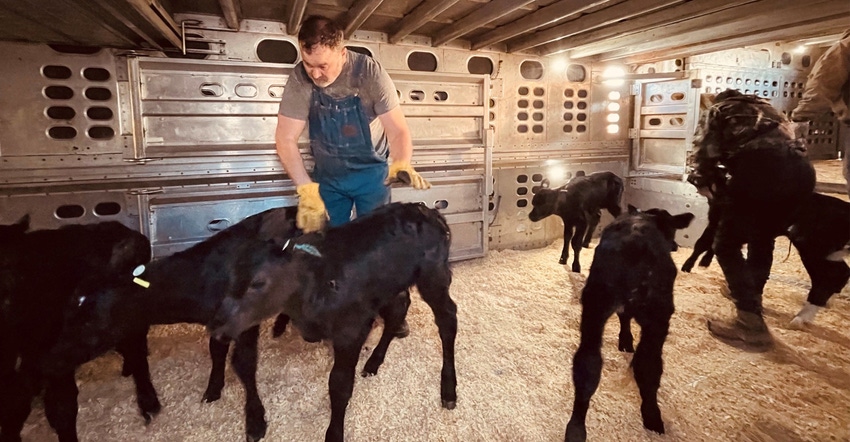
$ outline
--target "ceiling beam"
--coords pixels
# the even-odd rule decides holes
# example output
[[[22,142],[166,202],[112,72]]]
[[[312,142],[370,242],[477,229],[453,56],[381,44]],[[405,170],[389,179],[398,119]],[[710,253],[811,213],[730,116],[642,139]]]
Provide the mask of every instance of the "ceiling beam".
[[[534,2],[536,0],[494,0],[462,18],[458,20],[453,24],[441,29],[432,36],[432,46],[439,46],[455,39],[492,21]]]
[[[128,0],[128,3],[151,25],[159,32],[160,36],[164,38],[177,48],[183,50],[182,36],[178,28],[180,28],[167,12],[162,8],[156,0]]]
[[[643,14],[662,9],[682,2],[682,0],[630,0],[580,17],[560,25],[513,40],[508,41],[507,46],[508,52],[517,52],[555,41],[608,25]]]
[[[389,38],[389,42],[394,44],[421,27],[452,6],[461,0],[426,0],[421,3],[412,11],[403,17]]]
[[[691,56],[707,53],[778,41],[786,41],[811,38],[823,35],[824,32],[829,33],[834,37],[833,42],[839,38],[841,32],[847,29],[848,14],[840,14],[835,16],[819,19],[805,23],[801,23],[791,26],[783,26],[768,30],[761,30],[751,35],[675,48],[649,52],[622,59],[626,64],[638,64]]]
[[[120,11],[116,9],[111,0],[95,0],[96,4],[100,7],[114,18],[122,22],[126,27],[130,29],[140,37],[150,44],[154,49],[163,50],[162,46],[152,37],[146,32],[139,28],[136,23]]]
[[[511,23],[499,27],[472,40],[472,50],[476,50],[492,44],[500,42],[541,27],[556,23],[566,18],[580,13],[588,9],[607,3],[612,0],[598,0],[594,1],[582,0],[561,0],[548,6],[539,9]]]
[[[288,3],[291,5],[287,15],[289,15],[286,27],[286,32],[290,35],[297,35],[300,29],[301,24],[303,20],[307,4],[307,0],[294,0]]]
[[[762,0],[757,2],[691,19],[660,28],[643,31],[631,35],[609,39],[600,43],[569,51],[570,58],[582,58],[602,54],[606,60],[624,58],[665,48],[671,48],[738,37],[739,36],[752,35],[763,30],[778,28],[838,14],[850,14],[850,3],[846,0],[811,0],[805,3],[790,3]]]
[[[221,9],[227,26],[231,29],[238,30],[240,29],[240,23],[242,19],[242,12],[240,0],[218,0]]]
[[[350,8],[345,20],[344,29],[344,34],[346,38],[350,37],[353,32],[359,29],[362,25],[369,17],[383,2],[383,0],[357,0]]]
[[[677,22],[753,2],[758,0],[739,0],[735,1],[721,0],[715,0],[712,5],[705,1],[692,1],[657,11],[592,31],[578,34],[538,47],[537,52],[541,55],[552,55],[610,38],[626,35],[645,30],[669,25]]]

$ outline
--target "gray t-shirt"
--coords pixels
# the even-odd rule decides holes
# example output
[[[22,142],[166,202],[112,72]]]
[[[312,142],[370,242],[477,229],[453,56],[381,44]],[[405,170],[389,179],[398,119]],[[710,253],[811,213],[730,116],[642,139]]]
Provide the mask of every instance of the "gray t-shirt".
[[[384,135],[384,128],[376,117],[393,109],[400,104],[396,89],[388,74],[375,59],[369,56],[348,50],[346,61],[338,78],[330,85],[321,89],[323,93],[338,99],[355,95],[359,95],[366,115],[370,122],[371,135],[373,146],[377,146]],[[279,114],[291,118],[306,121],[308,120],[312,89],[314,84],[305,71],[303,63],[299,62],[293,69],[285,86],[279,109]],[[352,74],[352,66],[358,62],[365,63],[361,78],[354,78]]]

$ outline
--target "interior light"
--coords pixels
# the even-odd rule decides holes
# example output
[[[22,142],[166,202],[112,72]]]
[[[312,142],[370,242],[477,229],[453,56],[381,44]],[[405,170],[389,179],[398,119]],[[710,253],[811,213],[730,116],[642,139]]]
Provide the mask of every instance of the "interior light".
[[[566,171],[562,165],[558,165],[556,166],[550,166],[547,170],[547,176],[551,183],[563,183],[566,179]]]
[[[621,95],[619,91],[610,91],[608,94],[608,100],[615,101],[620,99],[621,97]]]
[[[606,118],[609,123],[614,123],[619,122],[620,117],[618,114],[614,113],[609,113]]]
[[[614,87],[623,85],[625,81],[623,78],[626,72],[624,68],[619,66],[609,66],[603,71],[602,76],[604,85]]]
[[[607,124],[606,131],[610,134],[615,134],[619,132],[619,126],[616,124],[609,124],[608,126]]]
[[[612,102],[607,105],[607,111],[612,112],[616,112],[620,110],[620,104],[615,102]]]
[[[552,68],[556,71],[562,71],[566,69],[567,65],[567,59],[563,57],[557,57],[559,58],[555,58],[552,62]]]

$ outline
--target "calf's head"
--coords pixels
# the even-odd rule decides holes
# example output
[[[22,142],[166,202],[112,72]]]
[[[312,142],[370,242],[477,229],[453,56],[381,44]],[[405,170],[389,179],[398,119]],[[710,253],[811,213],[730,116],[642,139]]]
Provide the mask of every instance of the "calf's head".
[[[532,222],[536,222],[556,213],[558,206],[558,200],[560,191],[555,189],[541,188],[537,192],[532,199],[532,204],[533,208],[528,217]]]
[[[675,239],[676,230],[687,228],[695,217],[692,213],[688,212],[676,215],[672,215],[667,210],[656,208],[649,209],[645,211],[641,211],[630,204],[628,207],[630,215],[635,215],[643,217],[654,224],[656,228],[660,231],[665,240],[669,243],[671,252],[679,249]]]

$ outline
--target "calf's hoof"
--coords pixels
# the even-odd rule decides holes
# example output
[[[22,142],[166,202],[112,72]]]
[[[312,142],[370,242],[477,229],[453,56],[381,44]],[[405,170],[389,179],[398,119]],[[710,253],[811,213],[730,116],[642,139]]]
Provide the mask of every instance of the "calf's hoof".
[[[621,340],[618,345],[618,350],[622,352],[633,353],[635,352],[634,345],[633,347],[633,342],[624,342]]]
[[[574,263],[572,266],[572,272],[579,273],[580,273],[581,270],[580,265]]]
[[[221,388],[216,389],[214,388],[208,388],[205,392],[202,399],[203,402],[210,403],[216,401],[221,398]]]
[[[394,334],[394,338],[401,339],[407,337],[410,333],[410,331],[408,323],[405,319],[402,323],[396,330]]]
[[[442,400],[442,407],[448,410],[451,410],[455,409],[456,405],[456,401],[454,400]]]
[[[578,424],[570,421],[567,426],[565,436],[565,442],[585,442],[587,436],[586,431],[586,427],[582,424]]]
[[[657,406],[648,407],[646,411],[642,410],[642,416],[644,427],[649,430],[660,434],[664,434],[665,430],[663,421],[661,417],[660,411]]]
[[[764,321],[762,316],[755,313],[738,310],[737,317],[731,320],[708,320],[708,327],[710,332],[716,337],[722,340],[732,343],[743,343],[753,350],[760,351],[765,351],[771,348],[773,344],[773,338]]]
[[[681,270],[681,271],[690,273],[693,267],[693,263],[687,262],[686,262],[682,265]]]
[[[560,258],[558,262],[561,265],[566,265],[566,258]]]
[[[140,409],[140,412],[144,419],[146,424],[150,423],[153,417],[154,417],[160,412],[162,407],[157,397],[154,395],[150,397],[140,396],[138,399],[138,405]]]

